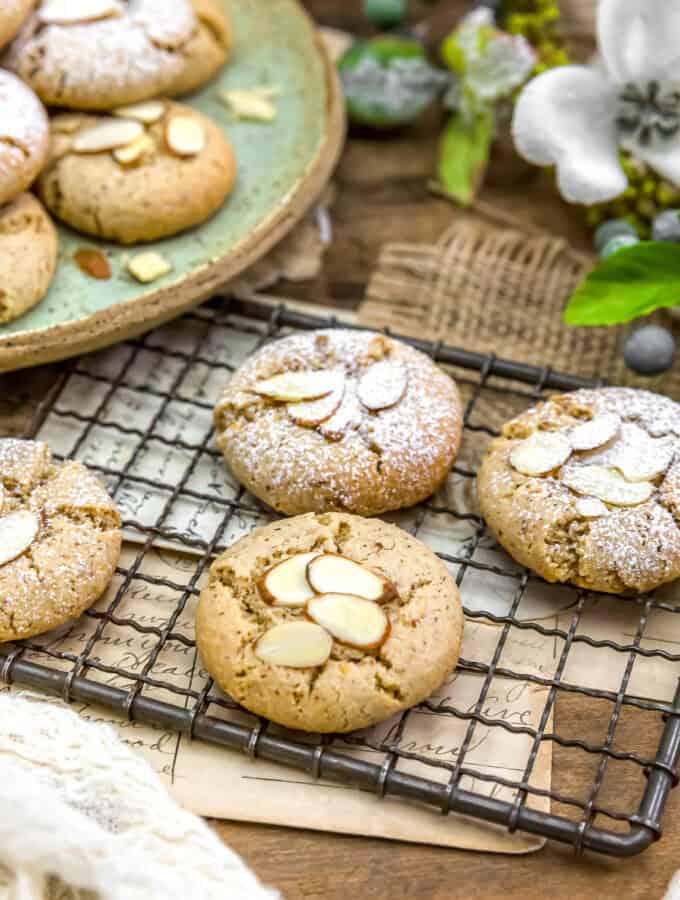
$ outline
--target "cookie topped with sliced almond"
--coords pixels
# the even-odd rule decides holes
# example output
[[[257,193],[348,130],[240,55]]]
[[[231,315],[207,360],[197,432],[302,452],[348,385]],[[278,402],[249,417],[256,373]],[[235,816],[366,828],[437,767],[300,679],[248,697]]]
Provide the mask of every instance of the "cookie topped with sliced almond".
[[[162,98],[117,107],[104,115],[69,113],[58,114],[51,119],[51,158],[37,185],[37,190],[49,210],[58,218],[78,231],[126,244],[152,241],[173,235],[204,221],[217,211],[231,193],[236,179],[236,162],[230,142],[216,123],[192,108]],[[157,279],[147,276],[148,266],[138,279],[145,283]],[[164,275],[172,270],[171,262]]]
[[[60,462],[53,460],[47,445],[41,442],[6,438],[0,441],[0,642],[18,640],[47,632],[76,618],[102,594],[114,573],[121,549],[120,516],[104,487],[81,463],[72,461]]]
[[[369,515],[413,505],[431,495],[449,474],[460,444],[462,425],[461,401],[454,380],[425,355],[400,341],[368,331],[337,329],[292,335],[263,347],[235,373],[218,402],[215,412],[217,441],[230,468],[252,493],[274,508],[288,514],[342,510]]]
[[[443,563],[424,545],[400,529],[376,519],[331,513],[302,515],[265,526],[237,542],[213,563],[209,581],[201,594],[197,616],[197,642],[204,665],[220,686],[246,708],[290,728],[319,732],[341,732],[366,727],[426,698],[455,668],[462,635],[463,620],[457,587]]]
[[[645,391],[626,388],[602,388],[555,396],[509,422],[487,451],[478,476],[478,492],[482,513],[501,544],[519,561],[549,580],[570,582],[589,589],[614,593],[645,592],[680,576],[680,406],[668,398]]]

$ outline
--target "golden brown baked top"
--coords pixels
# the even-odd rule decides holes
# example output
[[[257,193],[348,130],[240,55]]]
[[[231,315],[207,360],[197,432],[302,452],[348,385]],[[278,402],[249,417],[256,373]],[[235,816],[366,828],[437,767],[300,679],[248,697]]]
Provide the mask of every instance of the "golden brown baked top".
[[[332,513],[294,517],[258,529],[236,543],[212,565],[209,582],[202,592],[197,615],[197,642],[204,662],[217,683],[247,708],[289,727],[313,731],[348,731],[368,726],[426,698],[445,680],[457,663],[464,622],[457,589],[445,565],[425,545],[397,527],[375,519]],[[309,553],[316,557],[333,553],[387,579],[394,592],[386,589],[373,605],[388,617],[389,629],[370,642],[372,622],[364,625],[367,647],[359,648],[357,634],[333,632],[329,657],[322,664],[297,667],[266,663],[258,652],[261,639],[279,625],[306,622],[310,609],[274,603],[261,589],[263,576],[280,562]],[[358,585],[342,571],[334,575],[332,566],[317,586],[342,592]],[[324,609],[313,620],[329,628]],[[284,600],[280,589],[273,589]]]

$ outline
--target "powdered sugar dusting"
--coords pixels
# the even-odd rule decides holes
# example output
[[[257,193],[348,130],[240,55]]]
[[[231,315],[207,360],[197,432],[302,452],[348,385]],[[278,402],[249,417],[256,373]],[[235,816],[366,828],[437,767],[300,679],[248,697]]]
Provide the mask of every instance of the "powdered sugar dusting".
[[[29,83],[46,102],[74,105],[80,108],[102,108],[102,98],[113,96],[115,105],[140,101],[169,90],[185,64],[180,50],[199,26],[189,0],[129,0],[120,16],[91,22],[59,25],[42,25],[39,11],[30,17],[7,52],[4,63]]]
[[[458,449],[461,427],[461,408],[454,382],[421,353],[383,336],[351,331],[333,330],[295,335],[269,345],[249,360],[236,374],[215,409],[219,444],[235,473],[257,494],[277,508],[337,509],[382,511],[409,505],[429,495],[446,474]],[[284,408],[261,397],[243,411],[243,393],[251,392],[258,380],[283,372],[312,369],[325,370],[341,367],[346,377],[344,400],[335,414],[315,430],[302,429],[292,421]],[[387,409],[372,411],[360,405],[356,388],[367,371],[387,361],[403,369],[409,386],[399,401]]]
[[[41,103],[32,91],[22,82],[10,73],[0,70],[0,200],[3,193],[3,187],[10,184],[27,165],[29,160],[36,159],[31,168],[35,167],[46,156],[49,137],[49,127],[46,113]]]
[[[100,483],[79,463],[53,464],[47,446],[40,442],[0,439],[0,493],[2,500],[0,524],[12,519],[37,526],[18,556],[0,566],[0,641],[37,634],[54,627],[77,615],[98,597],[110,580],[120,551],[120,519],[113,503]]]
[[[494,443],[482,470],[485,513],[493,528],[497,508],[502,510],[504,530],[513,518],[526,546],[543,547],[554,577],[594,586],[599,590],[647,590],[680,576],[680,481],[673,477],[680,448],[680,406],[667,398],[644,391],[621,388],[608,388],[557,396],[513,420],[504,430],[504,437]],[[568,466],[544,478],[523,476],[510,466],[511,450],[537,430],[568,435],[585,422],[595,421],[604,416],[617,417],[622,424],[610,441],[592,451],[573,451]],[[621,486],[645,499],[635,505],[626,506],[610,503],[605,495],[594,501],[587,475],[598,470],[588,467],[600,467],[617,478]],[[565,482],[576,479],[578,492],[573,492]]]

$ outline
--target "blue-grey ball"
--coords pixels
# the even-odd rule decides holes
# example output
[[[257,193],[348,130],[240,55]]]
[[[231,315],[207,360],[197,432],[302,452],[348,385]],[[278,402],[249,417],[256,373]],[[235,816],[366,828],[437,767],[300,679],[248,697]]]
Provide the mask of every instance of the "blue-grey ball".
[[[639,237],[628,234],[621,234],[611,238],[600,251],[600,255],[602,259],[606,259],[610,256],[624,248],[632,246],[639,243]]]
[[[669,209],[659,214],[654,220],[652,228],[652,239],[655,241],[670,242],[680,242],[680,210],[674,209]]]
[[[655,325],[646,325],[638,328],[631,333],[624,344],[624,359],[627,366],[633,371],[641,375],[658,375],[670,369],[674,360],[676,349],[675,339],[669,330],[663,327]]]
[[[627,235],[638,238],[638,234],[635,228],[631,223],[624,219],[613,219],[603,222],[597,229],[594,236],[594,242],[597,252],[600,253],[608,242],[613,238],[623,235]]]

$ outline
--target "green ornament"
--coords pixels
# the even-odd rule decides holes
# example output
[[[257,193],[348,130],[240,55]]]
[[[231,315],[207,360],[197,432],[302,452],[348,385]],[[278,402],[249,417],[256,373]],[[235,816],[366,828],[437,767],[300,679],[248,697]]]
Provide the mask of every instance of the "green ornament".
[[[595,247],[598,252],[602,252],[603,249],[611,239],[623,235],[627,235],[637,238],[638,236],[636,229],[630,222],[625,219],[611,219],[602,223],[597,229],[595,233],[594,240]]]
[[[407,10],[407,0],[364,0],[363,8],[365,16],[374,24],[380,28],[390,28],[399,24],[405,17]]]
[[[640,243],[639,238],[631,234],[619,234],[608,241],[600,251],[600,255],[603,260],[608,258],[622,249]]]
[[[387,129],[412,123],[450,85],[451,77],[428,62],[424,48],[418,41],[394,36],[380,36],[367,41],[357,43],[344,54],[338,65],[350,121],[378,129]]]

